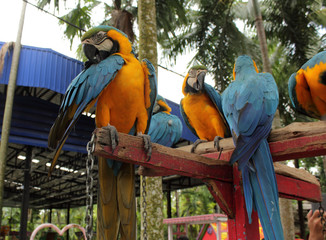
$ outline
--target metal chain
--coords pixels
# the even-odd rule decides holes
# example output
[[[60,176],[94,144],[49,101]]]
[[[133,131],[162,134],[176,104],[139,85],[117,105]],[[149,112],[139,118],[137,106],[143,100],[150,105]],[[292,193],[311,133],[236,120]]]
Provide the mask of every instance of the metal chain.
[[[87,157],[86,168],[86,215],[85,219],[86,225],[86,234],[87,240],[91,240],[93,236],[93,178],[92,173],[94,165],[94,158],[93,153],[95,148],[94,139],[94,134],[93,134],[90,141],[87,143],[87,147],[86,147],[88,155]]]
[[[147,240],[147,213],[146,209],[147,205],[146,198],[147,194],[146,189],[146,181],[145,176],[142,176],[142,196],[143,200],[142,202],[143,214],[142,212],[143,218],[143,229],[144,227],[143,234],[143,240]]]
[[[320,201],[319,206],[320,204],[319,208],[319,212],[321,220],[321,224],[323,225],[323,233],[325,233],[326,231],[326,220],[324,216],[324,211],[325,213],[324,207],[323,209],[322,205]]]

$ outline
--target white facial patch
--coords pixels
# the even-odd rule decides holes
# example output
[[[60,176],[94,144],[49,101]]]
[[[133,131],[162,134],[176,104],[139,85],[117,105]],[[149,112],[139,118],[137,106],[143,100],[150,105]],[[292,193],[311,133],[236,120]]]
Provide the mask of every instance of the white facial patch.
[[[101,51],[109,51],[111,50],[113,46],[113,42],[109,39],[105,39],[101,44],[97,45],[95,45],[98,50]]]

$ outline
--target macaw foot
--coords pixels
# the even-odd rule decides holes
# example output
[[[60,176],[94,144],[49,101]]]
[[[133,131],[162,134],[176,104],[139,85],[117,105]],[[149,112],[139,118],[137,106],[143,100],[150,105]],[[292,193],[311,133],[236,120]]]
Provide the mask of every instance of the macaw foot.
[[[109,136],[108,136],[110,140],[111,144],[112,152],[113,153],[119,142],[118,132],[117,132],[116,128],[112,125],[108,124],[107,126],[103,127],[103,128],[108,130]],[[101,142],[105,142],[100,140],[102,140],[100,136],[100,138],[98,140],[101,145]]]
[[[191,149],[191,153],[194,153],[195,151],[195,150],[200,143],[207,142],[207,140],[199,139],[197,139],[193,144]]]
[[[149,135],[141,133],[140,131],[138,134],[137,132],[137,136],[139,136],[143,138],[144,144],[144,148],[147,154],[147,160],[146,160],[147,162],[150,161],[152,153],[152,145],[151,140]]]
[[[220,152],[219,154],[218,161],[220,158],[221,154],[223,150],[223,148],[220,148],[220,144],[219,143],[221,139],[223,139],[222,137],[218,136],[217,135],[214,139],[214,148],[218,149],[216,150]]]

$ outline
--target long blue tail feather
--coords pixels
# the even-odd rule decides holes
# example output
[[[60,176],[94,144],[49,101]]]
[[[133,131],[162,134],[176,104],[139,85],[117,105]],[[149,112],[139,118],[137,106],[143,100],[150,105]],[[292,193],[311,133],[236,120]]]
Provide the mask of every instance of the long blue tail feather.
[[[257,210],[259,218],[263,228],[265,239],[273,239],[280,240],[284,239],[282,226],[280,218],[279,209],[278,192],[276,180],[273,163],[267,140],[263,140],[259,147],[251,159],[253,165],[256,171],[246,167],[243,170],[243,184],[247,210],[249,221],[251,221],[252,205],[252,198],[253,196],[254,208]]]

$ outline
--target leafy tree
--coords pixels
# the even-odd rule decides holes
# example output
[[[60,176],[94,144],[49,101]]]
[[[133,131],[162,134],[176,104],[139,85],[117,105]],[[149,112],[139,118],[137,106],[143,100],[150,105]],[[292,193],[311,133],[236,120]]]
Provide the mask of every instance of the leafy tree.
[[[281,43],[281,44],[287,48],[287,56],[291,62],[299,66],[303,65],[308,59],[308,54],[312,47],[318,43],[318,24],[312,23],[310,18],[317,6],[321,7],[316,0],[299,0],[295,1],[289,0],[264,0],[264,7],[265,5],[264,16],[267,36],[270,38],[277,38]]]
[[[214,77],[216,86],[219,90],[223,91],[232,79],[232,73],[234,61],[239,54],[248,54],[253,55],[255,59],[259,59],[258,57],[259,50],[256,44],[244,35],[237,27],[235,23],[235,12],[231,10],[234,5],[235,1],[230,0],[226,1],[195,0],[188,3],[186,11],[189,23],[176,29],[181,32],[177,35],[161,41],[160,43],[162,46],[166,55],[175,60],[177,55],[182,53],[187,49],[193,50],[197,53],[192,61],[198,61],[202,64],[208,66]]]

